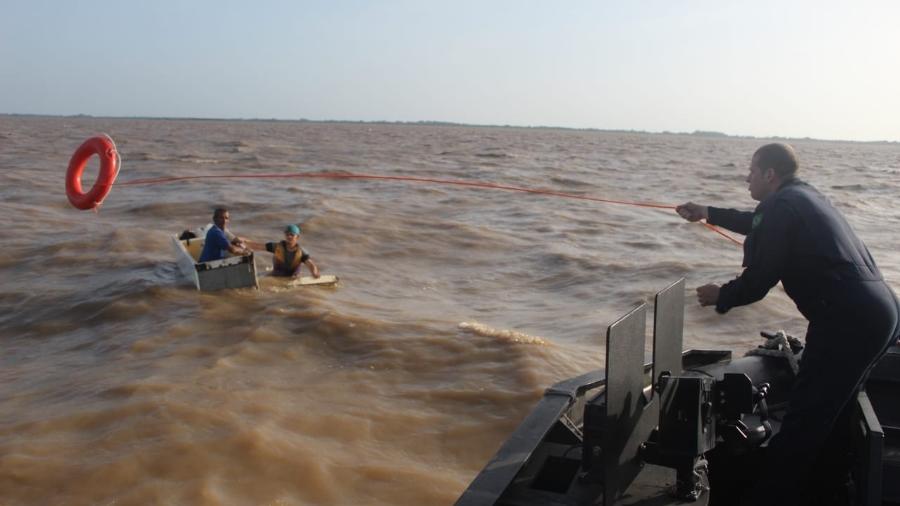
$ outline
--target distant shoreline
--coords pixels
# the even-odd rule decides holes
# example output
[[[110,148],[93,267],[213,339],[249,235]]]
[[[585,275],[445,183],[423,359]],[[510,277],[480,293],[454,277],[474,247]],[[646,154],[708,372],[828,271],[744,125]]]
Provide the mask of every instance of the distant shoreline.
[[[759,136],[741,135],[733,135],[715,131],[694,130],[690,132],[656,131],[624,129],[585,128],[543,125],[534,125],[530,126],[503,124],[475,124],[439,121],[339,120],[321,120],[301,118],[295,119],[261,118],[240,118],[140,116],[97,116],[85,114],[63,115],[19,113],[0,113],[0,117],[90,119],[113,120],[203,121],[299,123],[346,124],[357,124],[415,126],[463,127],[472,128],[502,128],[536,130],[557,130],[591,132],[658,135],[667,135],[718,138],[743,139],[760,139],[786,141],[812,141],[866,144],[884,144],[891,145],[900,143],[900,141],[881,140],[867,141],[836,139],[823,139],[808,137]]]

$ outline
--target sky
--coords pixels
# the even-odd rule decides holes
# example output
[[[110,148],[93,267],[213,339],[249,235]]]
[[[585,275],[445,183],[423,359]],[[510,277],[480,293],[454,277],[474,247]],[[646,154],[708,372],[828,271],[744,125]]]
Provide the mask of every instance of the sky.
[[[457,123],[688,132],[715,131],[738,135],[900,142],[900,1],[771,1],[573,0],[564,2],[487,0],[428,1],[124,0],[117,2],[85,0],[0,0],[0,113],[68,115],[392,121],[444,121]]]

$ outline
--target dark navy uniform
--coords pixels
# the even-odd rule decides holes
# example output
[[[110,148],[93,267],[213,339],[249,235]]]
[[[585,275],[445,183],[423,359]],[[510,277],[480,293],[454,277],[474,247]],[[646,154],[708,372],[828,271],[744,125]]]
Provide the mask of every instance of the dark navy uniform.
[[[716,309],[719,313],[760,300],[779,281],[809,323],[805,348],[787,412],[779,433],[770,441],[768,462],[754,499],[758,504],[800,504],[796,495],[803,492],[802,484],[796,482],[814,462],[822,449],[840,413],[857,392],[868,371],[889,346],[900,338],[900,303],[886,283],[868,251],[844,218],[821,193],[805,182],[791,179],[762,201],[753,213],[709,207],[708,222],[748,236],[744,244],[744,271],[739,277],[721,287]]]

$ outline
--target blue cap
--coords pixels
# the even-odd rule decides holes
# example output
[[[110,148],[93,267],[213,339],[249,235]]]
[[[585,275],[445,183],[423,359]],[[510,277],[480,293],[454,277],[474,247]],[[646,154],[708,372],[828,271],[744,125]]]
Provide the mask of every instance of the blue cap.
[[[285,227],[285,233],[290,233],[294,235],[298,235],[302,232],[299,226],[294,224],[290,224]]]

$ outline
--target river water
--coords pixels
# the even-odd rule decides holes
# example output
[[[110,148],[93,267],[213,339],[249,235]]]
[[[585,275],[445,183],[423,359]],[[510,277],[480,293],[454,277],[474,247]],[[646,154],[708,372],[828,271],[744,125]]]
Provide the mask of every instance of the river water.
[[[483,189],[392,181],[305,179],[215,179],[113,188],[99,212],[77,211],[65,199],[64,179],[69,157],[84,139],[105,131],[116,141],[124,160],[118,182],[154,177],[331,171],[486,182],[612,199],[673,205],[688,201],[753,209],[744,178],[751,153],[765,140],[678,135],[535,129],[336,123],[104,119],[0,116],[0,211],[7,220],[0,233],[0,501],[4,504],[450,505],[552,383],[603,366],[605,326],[677,279],[686,277],[685,345],[742,352],[758,344],[758,331],[782,329],[802,336],[805,324],[779,285],[761,302],[720,315],[695,303],[692,290],[701,284],[727,281],[740,272],[741,248],[701,226],[682,221],[671,211]],[[260,288],[200,294],[178,277],[170,235],[209,222],[213,207],[229,207],[232,231],[258,241],[278,240],[285,223],[302,224],[301,242],[325,273],[341,276],[337,288],[287,288],[283,281],[263,275]],[[803,176],[831,198],[858,231],[891,284],[900,287],[898,145],[797,140]],[[263,272],[272,256],[260,252],[257,264]],[[86,185],[98,170],[96,159],[89,164]]]

